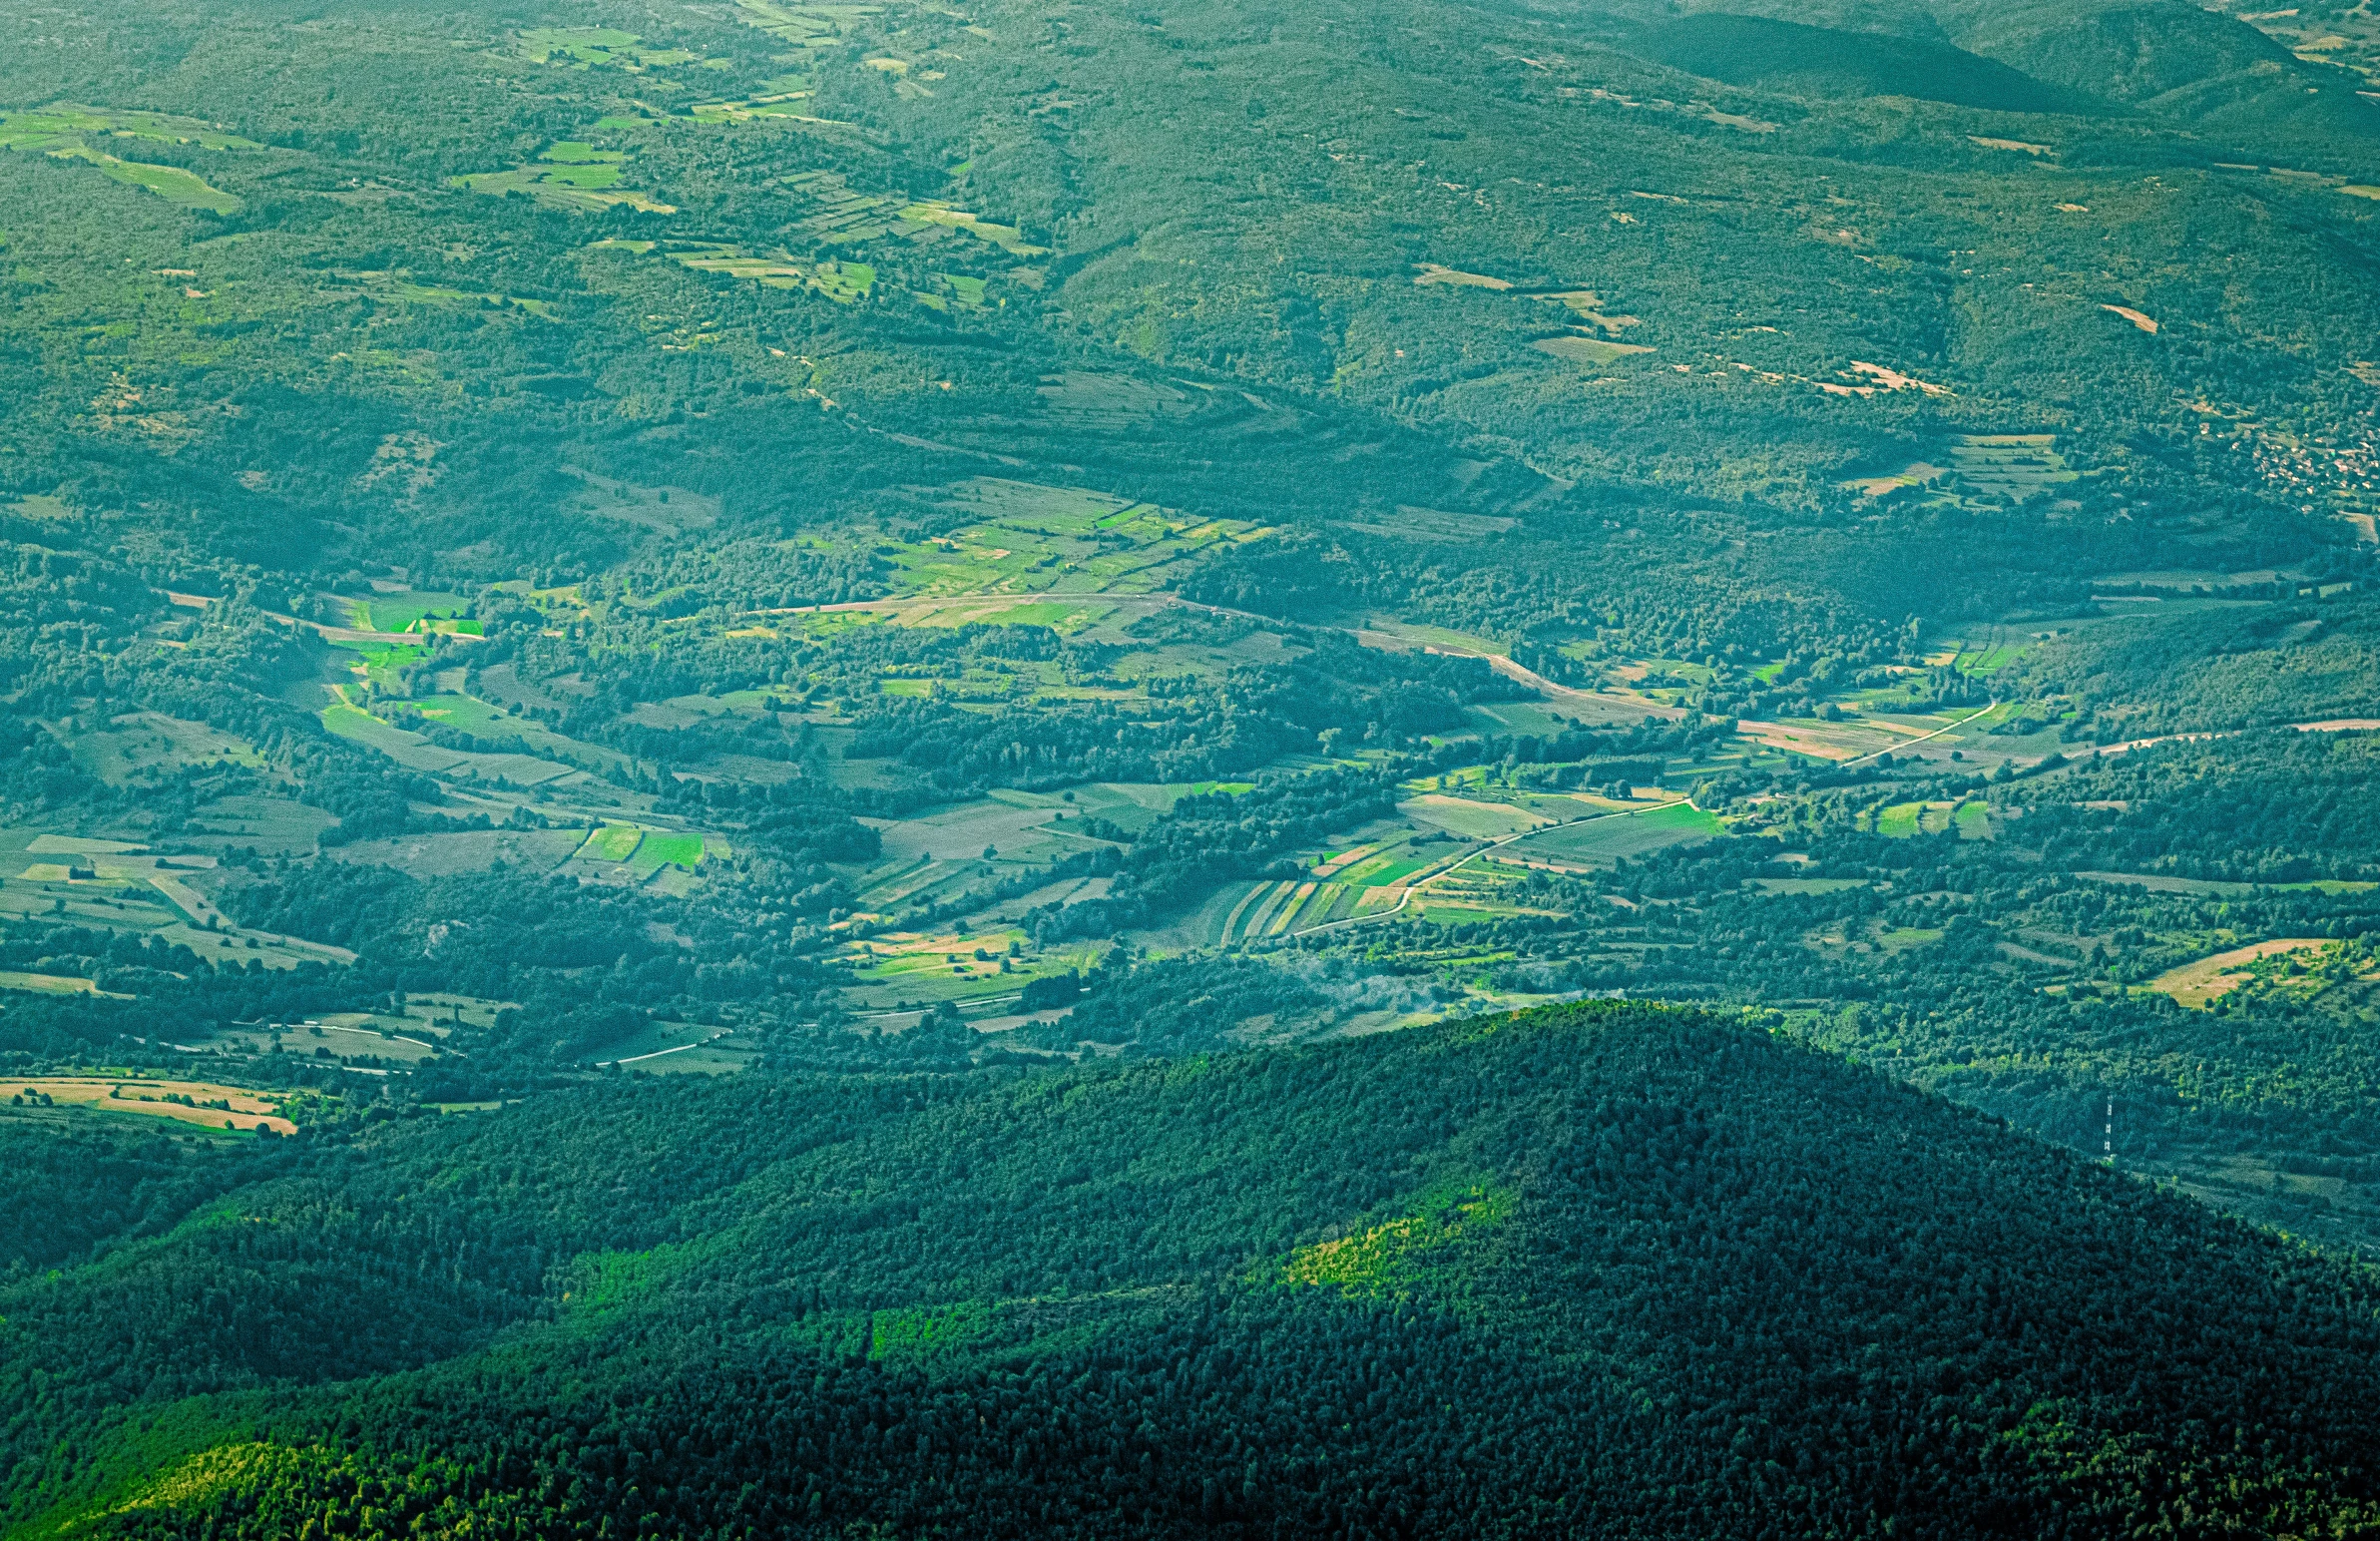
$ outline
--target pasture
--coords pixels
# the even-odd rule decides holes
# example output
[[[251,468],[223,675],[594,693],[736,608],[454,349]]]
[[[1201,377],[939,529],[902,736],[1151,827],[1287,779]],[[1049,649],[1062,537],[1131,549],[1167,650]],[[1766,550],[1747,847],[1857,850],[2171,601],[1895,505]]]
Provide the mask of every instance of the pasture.
[[[480,754],[445,749],[412,732],[399,728],[341,699],[322,709],[318,715],[326,730],[336,736],[375,750],[408,769],[439,776],[501,781],[518,786],[536,786],[581,773],[578,767],[520,754]]]
[[[211,800],[195,810],[181,839],[186,846],[202,849],[252,849],[265,854],[301,854],[313,850],[319,834],[337,821],[329,812],[285,797],[254,794],[238,794]]]
[[[148,710],[114,716],[102,725],[70,735],[77,765],[110,785],[121,786],[168,776],[192,766],[236,765],[258,770],[264,762],[249,743],[211,727]]]

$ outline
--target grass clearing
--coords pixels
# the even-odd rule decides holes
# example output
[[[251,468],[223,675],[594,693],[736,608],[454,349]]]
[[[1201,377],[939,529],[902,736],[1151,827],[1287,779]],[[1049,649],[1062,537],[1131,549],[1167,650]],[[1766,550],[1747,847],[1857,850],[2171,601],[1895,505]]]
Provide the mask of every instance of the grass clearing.
[[[165,777],[192,766],[233,765],[259,770],[265,764],[252,745],[206,725],[143,710],[116,716],[103,727],[71,735],[71,746],[79,767],[114,787]]]
[[[218,151],[259,150],[263,147],[203,120],[62,103],[32,111],[0,113],[0,149],[28,149],[58,160],[86,161],[115,182],[143,189],[179,207],[204,209],[225,217],[240,211],[242,200],[212,186],[192,170],[121,159],[90,142],[102,136],[112,142],[146,140]]]
[[[1583,335],[1565,335],[1538,339],[1530,346],[1568,362],[1591,365],[1604,365],[1632,356],[1652,353],[1656,350],[1648,345],[1624,343]]]
[[[705,848],[704,837],[698,833],[667,833],[657,831],[646,834],[635,853],[633,864],[642,869],[653,870],[665,865],[675,865],[691,870],[697,867],[703,859]]]

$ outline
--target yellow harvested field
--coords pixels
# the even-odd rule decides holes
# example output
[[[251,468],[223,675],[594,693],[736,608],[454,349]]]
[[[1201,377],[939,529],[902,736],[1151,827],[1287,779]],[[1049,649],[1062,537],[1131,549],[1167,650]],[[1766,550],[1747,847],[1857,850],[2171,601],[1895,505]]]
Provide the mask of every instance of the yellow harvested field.
[[[2150,983],[2148,989],[2167,994],[2184,1007],[2203,1007],[2250,978],[2245,966],[2268,956],[2332,945],[2326,938],[2279,938],[2228,951],[2166,971]]]
[[[1423,262],[1415,264],[1418,270],[1413,282],[1417,285],[1443,284],[1461,286],[1483,287],[1495,290],[1509,289],[1513,286],[1510,281],[1486,275],[1466,272],[1434,263]]]
[[[105,995],[117,999],[130,999],[134,997],[101,991],[93,980],[86,978],[0,970],[0,989],[49,994],[86,994]]]
[[[99,1111],[158,1116],[202,1127],[251,1132],[261,1125],[282,1136],[295,1134],[295,1124],[277,1114],[277,1099],[271,1094],[209,1083],[131,1079],[39,1076],[0,1080],[0,1110],[30,1091],[46,1095],[53,1104],[91,1107]]]

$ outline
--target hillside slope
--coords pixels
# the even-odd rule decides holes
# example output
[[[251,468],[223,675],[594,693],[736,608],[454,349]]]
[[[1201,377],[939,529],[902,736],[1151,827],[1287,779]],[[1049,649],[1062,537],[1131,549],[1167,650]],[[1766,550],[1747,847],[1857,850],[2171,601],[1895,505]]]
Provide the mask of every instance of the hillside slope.
[[[342,1150],[319,1143],[160,1239],[126,1246],[5,1292],[10,1535],[784,1534],[2059,1535],[2342,1532],[2380,1517],[2380,1330],[2369,1285],[2289,1246],[1878,1078],[1688,1010],[1566,1007],[1324,1047],[1012,1079],[615,1087],[484,1117],[389,1126]],[[151,1383],[118,1367],[164,1342],[175,1369]]]

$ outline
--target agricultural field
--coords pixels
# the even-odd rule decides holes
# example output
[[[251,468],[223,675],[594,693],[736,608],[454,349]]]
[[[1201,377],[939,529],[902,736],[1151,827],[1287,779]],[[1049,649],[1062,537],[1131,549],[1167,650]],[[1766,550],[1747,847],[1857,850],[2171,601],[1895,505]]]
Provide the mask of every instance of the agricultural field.
[[[560,141],[540,151],[534,163],[499,172],[465,174],[450,179],[450,186],[497,198],[519,195],[556,209],[596,214],[619,206],[650,214],[674,214],[676,207],[658,201],[645,192],[617,186],[627,171],[629,152],[601,149],[581,141]]]
[[[1888,837],[1906,838],[1921,834],[1938,834],[1954,830],[1964,839],[1988,838],[1990,833],[1988,805],[1980,801],[1954,802],[1946,800],[1895,804],[1877,809],[1872,816],[1873,831]]]
[[[1033,947],[1024,933],[1013,928],[967,925],[934,931],[887,931],[844,945],[841,955],[852,968],[852,984],[841,995],[847,1008],[861,1013],[929,1007],[946,1001],[977,1008],[1012,1000],[1030,980],[1070,971],[1086,972],[1097,965],[1103,948],[1078,944],[1048,949]]]
[[[0,1079],[0,1116],[30,1105],[76,1108],[107,1116],[162,1119],[199,1129],[251,1133],[266,1130],[281,1136],[294,1135],[296,1126],[280,1113],[281,1096],[208,1082],[137,1077],[36,1076]]]
[[[1556,816],[1508,803],[1478,801],[1441,792],[1430,792],[1401,801],[1396,807],[1401,815],[1469,839],[1498,838],[1562,821]]]
[[[1682,800],[1645,811],[1609,815],[1543,829],[1503,848],[1503,853],[1522,860],[1543,859],[1592,866],[1606,865],[1673,845],[1708,839],[1724,831],[1716,817]]]
[[[300,962],[345,963],[354,959],[350,951],[325,944],[249,930],[231,923],[197,885],[211,881],[217,857],[203,854],[157,855],[129,843],[17,831],[0,831],[0,917],[56,919],[186,946],[208,959],[248,958],[268,968],[295,968]]]
[[[319,808],[286,797],[249,794],[236,794],[209,800],[194,811],[182,834],[182,843],[193,849],[221,854],[233,849],[270,854],[300,854],[312,852],[321,833],[336,823],[335,816]]]
[[[525,787],[549,784],[584,774],[578,767],[520,754],[483,754],[444,749],[418,734],[400,728],[362,708],[340,701],[322,709],[319,720],[331,734],[377,751],[404,768],[443,777]]]
[[[2055,433],[1960,435],[1947,451],[1958,486],[1973,501],[2001,499],[2015,505],[2080,481],[2080,476],[2057,450]]]
[[[2277,938],[2227,950],[2169,970],[2149,982],[2146,989],[2167,996],[2184,1007],[2203,1008],[2254,979],[2298,977],[2308,956],[2338,951],[2340,944],[2321,938]]]
[[[1260,539],[1265,529],[1241,521],[1206,519],[1099,492],[983,477],[946,486],[939,501],[947,514],[973,520],[947,534],[913,542],[879,542],[875,549],[891,563],[898,595],[943,597],[1007,594],[1150,594],[1162,586],[1166,578],[1220,545]]]

